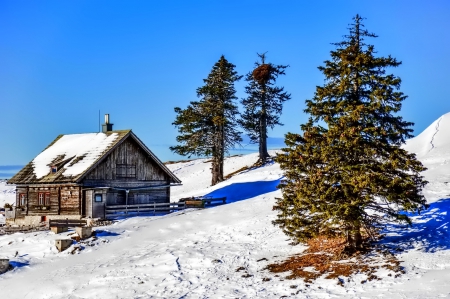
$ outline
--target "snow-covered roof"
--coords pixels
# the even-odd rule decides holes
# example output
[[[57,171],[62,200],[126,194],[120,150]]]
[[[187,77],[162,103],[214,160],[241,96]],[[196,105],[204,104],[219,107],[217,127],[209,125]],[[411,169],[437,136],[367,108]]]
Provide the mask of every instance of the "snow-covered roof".
[[[38,155],[32,162],[35,174],[37,179],[40,179],[49,174],[49,167],[54,165],[61,164],[61,162],[66,161],[65,165],[61,165],[63,170],[62,175],[66,177],[76,176],[87,170],[110,146],[113,142],[119,138],[119,134],[115,133],[110,134],[100,133],[89,133],[85,134],[77,134],[65,135],[60,138],[53,144]]]
[[[180,183],[180,181],[130,130],[122,130],[118,131],[112,131],[105,133],[93,133],[62,135],[58,136],[48,147],[37,156],[20,171],[7,182],[15,184],[62,183],[77,183],[87,173],[108,153],[118,144],[130,136],[138,143],[141,147],[173,180],[173,182]]]

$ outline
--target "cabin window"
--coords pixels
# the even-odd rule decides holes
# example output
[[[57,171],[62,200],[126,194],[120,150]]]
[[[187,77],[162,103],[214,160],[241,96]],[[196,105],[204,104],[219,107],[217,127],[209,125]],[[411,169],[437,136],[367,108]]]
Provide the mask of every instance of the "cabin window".
[[[133,164],[116,164],[116,174],[117,178],[135,178],[136,176],[136,166]]]
[[[95,194],[95,202],[102,202],[102,194]]]
[[[19,196],[19,205],[21,206],[25,206],[26,204],[26,194],[24,193],[20,193]]]
[[[51,173],[56,173],[58,169],[57,170],[57,166],[51,166]]]
[[[46,193],[38,193],[38,204],[41,205],[48,205],[46,206],[50,205],[50,193],[48,192]]]

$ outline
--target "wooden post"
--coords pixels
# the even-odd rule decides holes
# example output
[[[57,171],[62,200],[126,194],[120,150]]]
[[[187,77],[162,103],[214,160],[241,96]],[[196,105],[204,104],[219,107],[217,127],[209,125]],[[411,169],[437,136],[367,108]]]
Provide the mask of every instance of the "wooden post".
[[[129,190],[125,190],[126,196],[126,214],[128,214],[128,210],[127,212],[128,208],[128,196]]]
[[[61,205],[61,187],[58,187],[58,215],[60,215]]]
[[[82,208],[82,200],[81,191],[81,187],[80,185],[78,189],[79,205],[79,213],[81,217],[83,213]]]
[[[29,186],[27,186],[26,201],[26,215],[28,215],[29,205]]]

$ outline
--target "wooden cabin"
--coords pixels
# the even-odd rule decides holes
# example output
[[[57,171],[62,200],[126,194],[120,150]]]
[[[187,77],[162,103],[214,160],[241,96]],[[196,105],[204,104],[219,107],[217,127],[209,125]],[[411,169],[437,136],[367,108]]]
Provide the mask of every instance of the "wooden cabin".
[[[79,219],[84,217],[99,218],[105,218],[105,207],[117,205],[133,205],[155,203],[170,203],[170,187],[182,183],[152,152],[131,130],[112,131],[112,126],[109,122],[109,115],[105,115],[105,122],[101,133],[60,135],[43,151],[7,182],[16,185],[16,198],[14,219],[7,219],[7,222],[25,225],[36,225],[40,222],[52,219]]]

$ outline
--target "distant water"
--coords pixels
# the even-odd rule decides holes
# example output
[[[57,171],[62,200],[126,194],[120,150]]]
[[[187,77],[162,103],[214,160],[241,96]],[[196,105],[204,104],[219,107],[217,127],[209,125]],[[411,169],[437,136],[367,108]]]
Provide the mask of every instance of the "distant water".
[[[22,165],[0,165],[0,179],[8,179],[12,177],[13,176],[25,166]]]
[[[170,145],[164,144],[150,144],[149,147],[156,155],[160,160],[164,162],[169,161],[176,161],[196,158],[200,158],[194,155],[190,156],[181,156],[174,153],[169,150]],[[258,144],[254,144],[250,143],[250,139],[246,136],[242,136],[243,138],[241,145],[236,145],[236,147],[229,150],[226,156],[233,155],[242,155],[254,153],[258,153]],[[276,137],[269,137],[267,141],[268,150],[280,149],[286,147],[284,142],[284,138]]]

